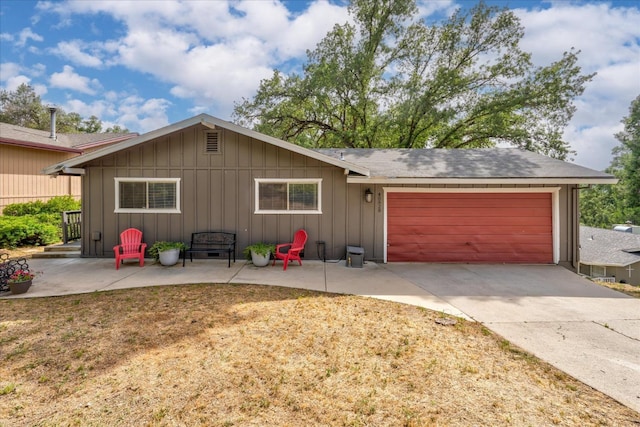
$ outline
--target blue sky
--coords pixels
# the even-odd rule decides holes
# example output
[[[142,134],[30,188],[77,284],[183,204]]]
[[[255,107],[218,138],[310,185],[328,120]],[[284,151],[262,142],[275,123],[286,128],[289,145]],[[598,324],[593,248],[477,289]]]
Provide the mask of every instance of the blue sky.
[[[107,125],[118,124],[141,134],[203,112],[229,120],[234,103],[253,96],[261,79],[270,77],[274,68],[288,73],[306,59],[305,51],[313,48],[335,23],[344,23],[348,18],[345,1],[283,1],[269,0],[233,1],[124,1],[45,1],[3,0],[0,4],[0,89],[13,90],[22,82],[32,85],[45,103],[56,105],[85,117],[96,115]],[[532,53],[534,62],[540,65],[551,63],[572,47],[581,50],[580,63],[584,73],[598,72],[576,103],[577,111],[564,136],[576,152],[575,163],[601,170],[610,164],[612,148],[618,143],[613,134],[623,129],[620,120],[627,115],[630,102],[640,94],[640,1],[509,1],[493,0],[486,3],[513,8],[526,30],[521,47]],[[449,15],[459,6],[470,7],[474,1],[420,0],[420,9],[426,19],[440,19]]]

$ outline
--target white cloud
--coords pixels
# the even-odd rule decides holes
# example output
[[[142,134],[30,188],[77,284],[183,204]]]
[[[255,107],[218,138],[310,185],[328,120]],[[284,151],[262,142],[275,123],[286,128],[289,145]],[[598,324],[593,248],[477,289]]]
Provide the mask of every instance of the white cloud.
[[[252,96],[261,80],[270,76],[273,69],[283,62],[302,56],[307,49],[312,49],[336,22],[347,22],[347,9],[325,1],[317,1],[310,4],[309,8],[294,16],[278,1],[151,2],[105,1],[101,2],[79,2],[42,4],[39,8],[55,11],[66,19],[73,13],[86,14],[105,13],[122,22],[128,32],[119,40],[110,40],[101,46],[103,55],[114,54],[110,57],[104,57],[103,64],[110,67],[119,65],[154,76],[158,80],[170,84],[172,95],[185,99],[191,99],[199,105],[214,107],[224,115],[229,115],[234,102]],[[65,44],[66,48],[77,54],[82,46]]]
[[[56,47],[51,50],[54,54],[77,65],[91,67],[100,67],[102,63],[101,59],[96,56],[83,52],[85,45],[82,41],[76,40],[59,42]]]
[[[14,43],[18,47],[24,47],[29,40],[39,41],[40,42],[44,40],[43,37],[35,33],[28,27],[22,30],[18,35],[17,41]]]
[[[166,111],[171,104],[168,100],[156,98],[145,100],[137,96],[130,96],[122,100],[117,108],[118,112],[117,122],[131,130],[142,133],[154,130],[168,125],[169,121],[168,116]]]
[[[15,77],[20,73],[21,69],[20,65],[14,62],[5,62],[0,64],[0,81],[5,81],[11,78]]]
[[[611,159],[611,149],[618,143],[613,134],[619,130],[619,122],[627,114],[630,103],[640,92],[640,25],[640,9],[628,7],[613,7],[608,3],[577,4],[569,2],[555,2],[550,9],[528,11],[521,9],[515,11],[525,27],[525,36],[522,42],[523,49],[532,52],[534,62],[539,65],[546,65],[561,58],[563,52],[573,48],[581,51],[578,64],[582,67],[583,73],[598,73],[591,82],[586,84],[584,94],[575,101],[577,111],[564,136],[576,152],[575,163],[601,170],[609,166]]]
[[[64,89],[69,89],[90,95],[95,95],[100,85],[97,79],[90,79],[75,73],[73,67],[65,65],[62,72],[58,73],[53,73],[50,78],[50,82],[51,86]]]

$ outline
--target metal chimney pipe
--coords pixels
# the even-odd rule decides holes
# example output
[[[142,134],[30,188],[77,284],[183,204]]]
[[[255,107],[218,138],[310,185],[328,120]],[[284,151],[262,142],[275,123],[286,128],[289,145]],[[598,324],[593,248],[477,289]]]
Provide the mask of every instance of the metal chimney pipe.
[[[50,124],[50,138],[54,140],[58,139],[57,138],[56,131],[56,113],[57,109],[54,107],[49,107],[51,123]]]

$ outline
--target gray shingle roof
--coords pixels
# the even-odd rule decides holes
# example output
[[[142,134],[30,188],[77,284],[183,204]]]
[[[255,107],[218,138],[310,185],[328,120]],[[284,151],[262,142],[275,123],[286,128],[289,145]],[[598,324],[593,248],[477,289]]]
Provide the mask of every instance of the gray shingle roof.
[[[489,149],[461,149],[457,150],[439,149],[322,149],[316,150],[324,154],[343,159],[348,162],[362,165],[370,169],[370,177],[403,178],[461,178],[474,179],[497,178],[595,178],[616,180],[612,175],[531,152],[513,148],[491,148]]]
[[[135,136],[137,134],[111,133],[81,133],[75,134],[57,133],[57,139],[50,138],[50,131],[45,131],[27,128],[11,124],[4,123],[0,123],[0,138],[45,146],[49,146],[65,148],[75,148],[82,149],[83,146],[98,144]]]
[[[584,226],[580,226],[580,262],[584,264],[596,265],[619,266],[627,266],[636,262],[640,262],[640,234],[634,234],[618,231],[590,227]],[[626,252],[630,250],[637,250],[638,252]]]

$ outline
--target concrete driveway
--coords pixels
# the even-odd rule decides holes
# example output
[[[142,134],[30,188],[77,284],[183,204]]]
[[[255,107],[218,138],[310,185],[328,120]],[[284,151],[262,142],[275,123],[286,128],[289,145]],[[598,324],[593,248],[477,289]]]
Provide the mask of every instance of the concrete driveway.
[[[512,343],[530,352],[565,372],[640,412],[640,300],[599,286],[559,266],[465,265],[394,263],[384,267],[413,283],[480,322]]]

